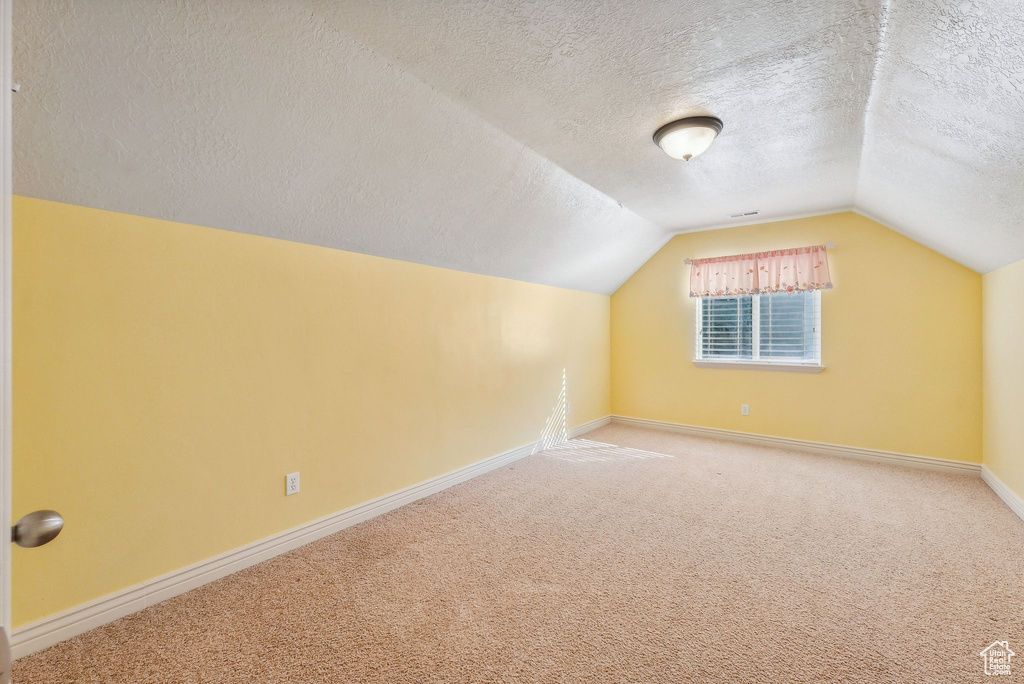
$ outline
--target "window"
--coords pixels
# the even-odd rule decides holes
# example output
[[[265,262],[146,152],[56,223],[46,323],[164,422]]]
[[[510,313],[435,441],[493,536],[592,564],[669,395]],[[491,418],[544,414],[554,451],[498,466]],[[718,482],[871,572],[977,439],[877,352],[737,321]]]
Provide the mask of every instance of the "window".
[[[806,366],[820,370],[821,351],[820,316],[820,290],[803,292],[729,297],[697,298],[697,362]]]

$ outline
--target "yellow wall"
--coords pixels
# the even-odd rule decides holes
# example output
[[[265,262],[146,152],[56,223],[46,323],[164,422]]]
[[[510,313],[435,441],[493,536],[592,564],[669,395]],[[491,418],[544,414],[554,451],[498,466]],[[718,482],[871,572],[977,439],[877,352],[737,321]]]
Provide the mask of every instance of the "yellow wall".
[[[14,198],[14,515],[54,507],[67,517],[67,531],[49,547],[14,551],[14,623],[20,625],[539,438],[557,401],[565,368],[572,425],[615,414],[977,462],[982,458],[982,277],[868,219],[848,213],[676,236],[610,298],[287,242],[36,200]],[[836,289],[823,293],[823,359],[827,368],[821,375],[695,368],[692,363],[695,313],[684,259],[821,243],[837,242],[829,257]],[[1024,289],[1024,261],[984,276],[984,308],[1012,314],[985,317],[985,464],[1019,493],[1024,492],[1023,422],[1015,419],[1024,373],[1015,348],[1024,335],[1024,309],[1012,310],[1013,294]],[[283,475],[302,472],[302,493],[285,498]],[[903,270],[898,290],[875,275]],[[751,416],[740,416],[739,404],[751,404]]]
[[[612,411],[620,415],[974,462],[981,461],[981,277],[976,273],[872,221],[851,212],[676,236],[612,296]],[[822,294],[822,356],[826,369],[821,374],[700,368],[693,366],[695,314],[694,300],[688,297],[689,268],[684,259],[820,244],[833,240],[838,246],[828,254],[835,288]],[[750,404],[750,416],[740,416],[740,404]]]
[[[1021,299],[1024,288],[1024,260],[983,275],[984,369],[984,465],[1019,496],[1024,497],[1024,393],[1024,305]]]
[[[14,624],[26,623],[264,537],[538,439],[557,401],[565,368],[572,426],[609,414],[609,297],[440,269],[330,249],[24,198],[14,198],[14,474],[14,517],[41,507],[60,510],[68,524],[55,543],[33,550],[15,549],[13,561]],[[302,493],[284,497],[284,474],[300,470]]]

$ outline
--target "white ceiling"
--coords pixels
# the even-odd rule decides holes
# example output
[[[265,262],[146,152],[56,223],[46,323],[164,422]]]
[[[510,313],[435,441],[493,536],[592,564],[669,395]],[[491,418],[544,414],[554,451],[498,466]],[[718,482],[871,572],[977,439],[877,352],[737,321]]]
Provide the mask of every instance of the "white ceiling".
[[[107,0],[73,3],[20,0],[15,7],[15,79],[24,85],[15,98],[15,191],[19,194],[319,244],[482,273],[606,293],[613,291],[674,232],[729,224],[728,214],[757,209],[765,219],[857,206],[909,236],[981,272],[1024,257],[1024,40],[1024,4],[1016,0],[786,0],[632,0],[478,0],[419,2],[404,0],[293,0],[258,4],[234,0],[198,2]],[[675,117],[709,113],[723,118],[726,130],[709,152],[688,164],[671,160],[650,141],[654,129]]]
[[[851,206],[855,191],[864,117],[878,36],[878,0],[843,2],[815,0],[708,0],[601,2],[591,0],[452,2],[410,2],[406,0],[315,1],[330,21],[468,106],[565,169],[659,225],[676,231],[726,223],[730,214],[754,209],[771,216]],[[726,129],[707,154],[691,163],[679,163],[652,143],[653,131],[674,118],[709,113],[724,119]]]
[[[609,294],[665,242],[665,232],[333,27],[301,2],[252,3],[247,0],[211,0],[206,3],[101,0],[71,3],[21,0],[15,12],[15,80],[23,85],[14,100],[15,192],[22,195],[329,246],[456,269]]]
[[[902,233],[978,271],[986,272],[1024,257],[1024,0],[892,0],[876,82],[871,98],[855,205]]]

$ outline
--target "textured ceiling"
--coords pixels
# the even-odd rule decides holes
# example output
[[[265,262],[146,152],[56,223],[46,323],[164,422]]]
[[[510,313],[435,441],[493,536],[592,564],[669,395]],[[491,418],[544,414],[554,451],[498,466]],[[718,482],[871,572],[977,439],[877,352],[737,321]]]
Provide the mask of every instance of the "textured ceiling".
[[[855,192],[864,118],[879,32],[879,1],[631,0],[627,2],[487,0],[455,2],[410,2],[406,0],[325,0],[314,3],[332,22],[476,111],[570,172],[666,229],[685,230],[728,222],[730,214],[754,209],[773,216],[851,206]],[[725,120],[725,131],[707,154],[690,164],[672,160],[651,142],[653,131],[670,120],[697,114],[712,114]]]
[[[910,237],[982,273],[1024,257],[1024,0],[963,0],[940,2],[933,0],[892,0],[868,113],[856,206]]]
[[[729,224],[728,214],[757,209],[766,219],[854,206],[923,243],[981,272],[1024,257],[1024,40],[1024,4],[1017,0],[760,0],[595,2],[591,0],[399,0],[159,1],[99,0],[73,3],[20,0],[15,7],[15,79],[24,85],[15,99],[15,191],[21,194],[337,247],[464,270],[610,293],[674,232]],[[726,130],[707,154],[689,163],[672,161],[650,142],[654,129],[675,117],[709,113],[723,118]]]
[[[200,3],[101,0],[73,2],[18,1],[15,14],[15,81],[23,84],[14,104],[15,192],[22,195],[312,243],[468,271],[609,294],[666,241],[665,232],[336,29],[301,2],[257,3],[223,0]]]

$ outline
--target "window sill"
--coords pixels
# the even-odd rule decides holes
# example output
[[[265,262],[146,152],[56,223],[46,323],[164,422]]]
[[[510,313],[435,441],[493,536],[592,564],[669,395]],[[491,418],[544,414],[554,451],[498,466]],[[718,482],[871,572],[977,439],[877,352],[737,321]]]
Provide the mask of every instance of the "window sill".
[[[819,363],[789,363],[719,360],[693,360],[694,365],[700,368],[733,369],[811,373],[819,373],[826,368]]]

